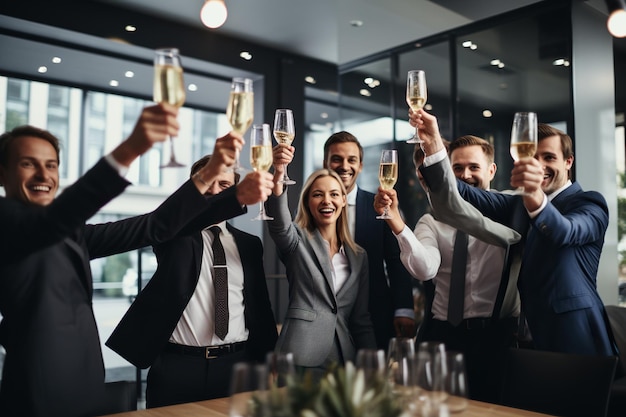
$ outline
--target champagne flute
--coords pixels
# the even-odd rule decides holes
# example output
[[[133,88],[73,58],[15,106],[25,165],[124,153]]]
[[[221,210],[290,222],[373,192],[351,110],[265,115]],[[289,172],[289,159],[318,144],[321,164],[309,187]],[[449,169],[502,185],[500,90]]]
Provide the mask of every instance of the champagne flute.
[[[388,190],[392,189],[397,181],[398,175],[398,159],[396,150],[383,150],[381,156],[379,168],[379,181],[381,186],[384,190]],[[388,211],[388,206],[386,206],[382,215],[375,217],[378,219],[389,219],[393,218]]]
[[[537,120],[536,113],[532,112],[516,112],[514,118],[511,135],[510,149],[510,153],[513,159],[517,161],[521,158],[530,157],[534,157],[537,147]],[[512,193],[519,195],[527,195],[523,187],[519,187]]]
[[[425,74],[424,70],[413,70],[408,71],[407,78],[406,99],[407,103],[412,110],[417,111],[425,106],[427,98],[427,92]],[[413,137],[406,141],[406,143],[423,143],[423,141],[419,138],[417,125]]]
[[[269,124],[263,124],[261,125],[254,125],[252,128],[251,135],[250,162],[253,169],[256,172],[268,171],[273,161],[272,149],[271,144],[270,128]],[[273,220],[273,218],[266,215],[263,201],[259,201],[260,211],[258,215],[250,220]]]
[[[275,112],[275,116],[273,133],[275,138],[278,143],[284,143],[290,146],[295,136],[295,127],[292,109],[277,109]],[[278,182],[287,185],[292,185],[296,183],[295,181],[289,178],[287,171],[287,165],[284,165],[284,171],[283,178]]]
[[[229,417],[251,417],[261,414],[267,406],[267,366],[263,364],[251,364],[243,362],[239,362],[234,365],[231,380],[229,412]]]
[[[179,51],[175,48],[164,48],[155,50],[154,65],[153,98],[156,103],[167,103],[177,107],[181,107],[185,100],[185,91],[183,77],[183,70],[180,62]],[[161,168],[172,167],[182,167],[186,166],[176,160],[174,149],[174,138],[170,136],[170,159],[168,163],[161,166]]]
[[[467,377],[464,356],[462,352],[456,351],[446,351],[447,363],[447,374],[445,378],[444,385],[445,390],[448,394],[448,398],[446,399],[446,403],[450,412],[453,413],[464,411],[468,404],[468,392]]]
[[[230,95],[226,113],[229,122],[233,130],[243,135],[249,129],[252,124],[254,116],[254,108],[253,81],[250,79],[237,77],[232,79]],[[233,171],[241,173],[245,170],[239,165],[239,153],[237,151],[235,163],[233,167]]]

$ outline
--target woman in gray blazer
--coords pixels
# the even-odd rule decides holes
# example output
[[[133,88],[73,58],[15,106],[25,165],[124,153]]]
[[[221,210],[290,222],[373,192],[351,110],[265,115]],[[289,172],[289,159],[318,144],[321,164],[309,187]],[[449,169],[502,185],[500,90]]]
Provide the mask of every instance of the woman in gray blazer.
[[[319,375],[331,364],[354,360],[358,349],[377,347],[368,310],[369,288],[367,253],[354,242],[348,230],[346,192],[341,180],[335,172],[325,169],[315,171],[306,181],[301,192],[296,218],[292,223],[286,192],[280,182],[286,165],[292,160],[294,148],[280,143],[274,149],[274,192],[267,203],[267,213],[275,219],[266,223],[285,267],[289,286],[289,303],[276,348],[277,352],[293,352],[296,367],[310,368]]]

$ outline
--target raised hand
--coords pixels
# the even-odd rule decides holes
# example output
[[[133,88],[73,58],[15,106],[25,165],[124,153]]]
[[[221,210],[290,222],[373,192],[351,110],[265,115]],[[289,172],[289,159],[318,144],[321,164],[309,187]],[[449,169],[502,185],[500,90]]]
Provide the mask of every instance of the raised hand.
[[[129,166],[138,157],[150,149],[155,143],[164,141],[170,136],[175,136],[178,134],[179,126],[177,119],[178,111],[177,107],[165,103],[162,103],[144,108],[130,136],[113,150],[112,155],[116,161],[125,166]]]
[[[245,205],[253,205],[260,202],[266,201],[271,193],[274,186],[273,175],[268,172],[262,171],[250,172],[237,184],[236,196],[240,204]]]

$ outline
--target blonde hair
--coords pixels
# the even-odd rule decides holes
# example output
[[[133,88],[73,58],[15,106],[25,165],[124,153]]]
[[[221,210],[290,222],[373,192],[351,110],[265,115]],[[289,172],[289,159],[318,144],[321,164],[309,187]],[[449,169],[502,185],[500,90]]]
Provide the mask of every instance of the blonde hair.
[[[319,169],[311,174],[307,179],[302,189],[299,200],[297,213],[294,222],[302,229],[311,234],[317,227],[314,221],[308,205],[308,201],[312,186],[317,179],[329,176],[336,180],[340,187],[343,198],[347,198],[347,192],[338,174],[332,170],[326,169]],[[362,249],[356,245],[349,231],[348,224],[347,204],[342,210],[337,220],[336,230],[339,242],[348,246],[355,252],[360,252]]]

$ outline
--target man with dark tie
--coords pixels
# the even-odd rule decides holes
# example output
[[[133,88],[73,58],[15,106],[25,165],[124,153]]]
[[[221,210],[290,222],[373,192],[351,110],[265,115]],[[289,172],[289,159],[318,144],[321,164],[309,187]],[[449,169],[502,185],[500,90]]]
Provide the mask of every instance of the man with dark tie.
[[[588,355],[614,356],[617,352],[603,302],[597,292],[596,277],[609,217],[608,209],[604,197],[595,191],[583,191],[579,183],[571,180],[571,171],[574,160],[572,139],[568,134],[546,124],[538,123],[538,147],[534,156],[515,161],[511,176],[511,186],[525,188],[524,196],[485,192],[458,181],[455,185],[462,196],[486,216],[518,231],[523,237],[523,251],[518,281],[522,311],[525,315],[534,348],[543,350]],[[428,159],[420,170],[433,194],[450,188],[450,179],[446,172],[449,168],[443,162],[445,155],[435,116],[421,110],[410,114],[411,124],[417,124],[425,142],[423,147]],[[451,216],[445,222],[461,227],[456,220],[458,216]]]
[[[373,208],[374,194],[357,187],[357,179],[363,168],[363,149],[356,137],[348,132],[342,131],[329,136],[324,146],[324,168],[334,170],[340,177],[347,191],[349,229],[357,244],[365,249],[368,255],[369,271],[369,310],[378,348],[387,350],[390,338],[397,337],[415,337],[416,326],[412,290],[412,278],[400,261],[400,251],[396,240],[385,222],[377,219]]]
[[[85,224],[98,210],[123,191],[130,184],[122,177],[132,162],[156,143],[178,133],[177,108],[164,104],[144,108],[130,136],[56,198],[59,187],[59,140],[49,132],[32,126],[20,126],[0,136],[0,182],[7,195],[0,198],[0,309],[3,319],[0,328],[0,342],[6,350],[0,393],[0,416],[78,417],[96,415],[104,403],[104,367],[97,328],[92,308],[92,280],[89,260],[162,242],[175,236],[197,216],[209,212],[215,221],[242,213],[242,201],[225,194],[222,200],[207,201],[203,196],[213,178],[234,161],[235,152],[244,144],[240,135],[228,135],[216,141],[219,157],[180,188],[151,213],[105,224]],[[253,204],[268,196],[260,193],[247,203]]]
[[[399,242],[402,262],[414,277],[422,281],[432,280],[435,285],[430,317],[420,329],[418,341],[440,341],[445,343],[447,349],[464,352],[469,382],[469,394],[472,399],[493,402],[498,401],[499,371],[501,365],[498,361],[514,343],[519,313],[519,301],[514,283],[505,283],[500,296],[503,300],[508,287],[511,301],[503,305],[498,300],[505,263],[506,245],[520,238],[518,234],[502,225],[489,222],[480,232],[479,237],[490,238],[498,244],[492,245],[436,220],[431,214],[426,214],[420,218],[413,233],[405,224],[399,212],[397,192],[380,188],[374,204],[377,212],[382,213],[384,207],[390,204],[391,219],[386,220]],[[482,138],[466,134],[449,144],[450,163],[455,176],[465,183],[474,187],[487,190],[496,172],[493,146]],[[413,158],[417,169],[422,163],[425,154],[417,146]],[[511,237],[509,242],[501,242],[507,236]],[[422,184],[421,173],[417,171],[418,178]]]
[[[137,367],[150,369],[147,377],[146,404],[148,408],[228,396],[233,365],[241,361],[264,361],[266,353],[273,350],[277,337],[276,325],[271,308],[264,271],[262,242],[258,237],[241,231],[223,221],[200,230],[196,229],[167,242],[153,247],[158,263],[156,272],[144,290],[139,294],[106,343],[112,349]],[[205,195],[211,198],[235,186],[239,192],[245,193],[251,183],[248,177],[260,174],[252,173],[239,182],[239,174],[229,171],[221,173],[210,185]],[[191,171],[192,177],[210,160],[210,156],[205,156],[193,165]]]

